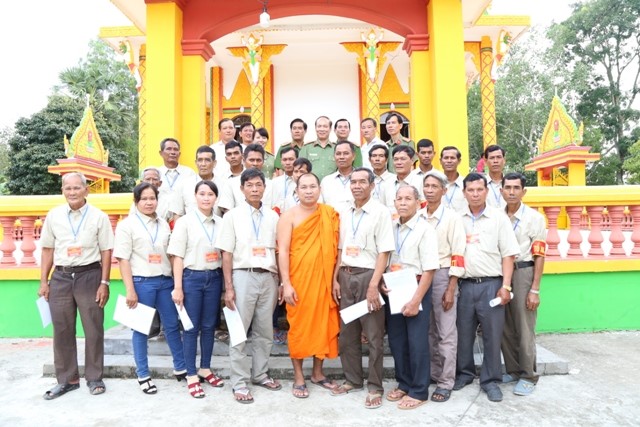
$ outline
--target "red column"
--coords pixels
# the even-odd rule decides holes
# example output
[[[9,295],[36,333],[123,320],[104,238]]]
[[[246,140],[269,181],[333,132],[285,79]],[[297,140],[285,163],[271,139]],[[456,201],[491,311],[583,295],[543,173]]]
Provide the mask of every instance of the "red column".
[[[640,257],[640,205],[636,205],[634,206],[629,206],[630,213],[632,217],[632,229],[631,240],[634,244],[631,254],[636,257]]]
[[[567,254],[567,258],[583,258],[583,254],[580,245],[582,242],[582,236],[580,232],[580,218],[583,208],[582,206],[568,206],[566,208],[567,214],[570,220],[570,231],[567,239],[569,244],[569,248]]]
[[[589,206],[586,208],[590,220],[591,228],[588,240],[591,246],[587,256],[598,257],[604,257],[604,252],[601,245],[604,240],[601,230],[602,224],[603,212],[604,206]]]
[[[17,217],[0,217],[0,223],[3,228],[3,239],[0,245],[0,250],[2,253],[2,257],[0,260],[0,267],[4,268],[17,266],[16,260],[13,255],[16,248],[14,241],[14,224]]]
[[[611,224],[611,233],[609,239],[612,245],[610,256],[624,257],[626,254],[622,245],[625,239],[625,238],[622,232],[622,224],[624,213],[624,206],[610,206],[608,208]]]
[[[115,230],[120,217],[120,215],[114,214],[110,214],[108,215],[112,228],[113,232],[115,233]],[[111,265],[114,266],[118,264],[118,262],[116,258],[112,256]]]
[[[29,216],[27,217],[19,217],[22,225],[22,239],[21,250],[23,253],[23,257],[20,264],[21,267],[33,267],[38,265],[33,254],[36,248],[34,236],[34,230],[35,216]]]
[[[544,211],[547,218],[548,226],[547,238],[546,241],[548,246],[546,256],[547,260],[548,259],[560,258],[560,254],[558,250],[558,245],[560,242],[560,238],[558,233],[557,222],[558,216],[562,208],[553,206],[551,207],[543,207]]]

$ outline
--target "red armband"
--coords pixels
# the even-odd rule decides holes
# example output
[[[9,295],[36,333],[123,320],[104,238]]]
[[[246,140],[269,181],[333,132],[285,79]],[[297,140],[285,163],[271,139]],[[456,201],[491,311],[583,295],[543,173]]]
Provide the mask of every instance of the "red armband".
[[[460,255],[452,255],[451,258],[450,266],[453,267],[459,267],[464,268],[465,266],[464,260],[464,256]]]
[[[544,257],[546,254],[546,242],[538,240],[534,241],[531,248],[531,252],[533,256],[540,256]]]
[[[271,209],[278,214],[279,217],[281,214],[280,208],[277,206],[275,206]]]

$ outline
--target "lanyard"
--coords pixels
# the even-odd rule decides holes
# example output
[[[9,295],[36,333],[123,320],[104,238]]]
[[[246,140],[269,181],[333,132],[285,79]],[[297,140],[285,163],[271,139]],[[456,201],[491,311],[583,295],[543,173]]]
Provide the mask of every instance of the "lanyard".
[[[148,234],[151,240],[152,246],[155,247],[155,243],[157,239],[158,235],[159,228],[159,224],[156,220],[156,227],[155,236],[153,236],[142,219],[139,215],[140,214],[136,213],[136,217],[138,218],[140,222],[143,226],[145,230]]]
[[[517,218],[517,220],[513,227],[513,229],[515,232],[520,222],[521,218]],[[525,216],[524,215],[524,204],[522,204],[522,207],[518,210],[521,211],[521,217]]]
[[[172,190],[174,185],[178,179],[179,178],[179,174],[177,170],[177,169],[172,170],[175,172],[175,178],[171,182],[169,175],[168,176],[169,170],[165,173],[165,175],[169,184],[170,189]]]
[[[451,197],[447,197],[446,193],[445,196],[445,198],[447,202],[448,207],[452,207],[451,203],[452,205],[453,198],[457,189],[457,185],[453,185],[453,190],[451,194]]]
[[[499,191],[496,192],[496,191],[491,182],[489,185],[492,190],[494,197],[496,201],[497,206],[500,206],[500,200],[501,196]]]
[[[260,229],[263,217],[261,210],[257,209],[255,210],[260,214],[260,218],[257,225],[256,224],[252,210],[252,206],[249,206],[250,211],[250,215],[252,222],[255,238],[256,236],[256,241],[259,241]]]
[[[436,230],[439,225],[445,213],[445,210],[443,206],[442,212],[440,218],[439,217],[436,225],[434,228],[436,228]],[[435,215],[435,212],[434,213]]]
[[[399,256],[405,242],[410,234],[411,234],[412,230],[410,227],[409,230],[404,237],[399,245],[398,244],[400,241],[400,230],[401,226],[399,223],[396,230],[396,237],[395,241],[396,247],[396,252]]]
[[[204,224],[207,218],[201,219],[199,214],[196,211],[196,217],[197,215],[200,224],[211,246],[212,245],[213,247],[213,240],[215,232],[215,228],[212,219],[212,231],[210,236]]]
[[[344,189],[344,186],[345,188],[348,182],[349,184],[350,180],[350,175],[346,177],[347,178],[343,180],[340,174],[338,173],[337,177],[340,181]]]
[[[89,209],[85,204],[86,208],[83,213],[80,221],[76,229],[74,229],[74,228],[71,221],[71,213],[70,211],[67,217],[72,233],[74,237],[74,241],[76,241],[81,227],[83,223],[87,213]]]
[[[354,222],[355,212],[355,208],[352,212],[352,219],[351,223],[352,227],[353,239],[355,239],[355,238],[361,222],[366,213],[364,210],[363,210],[361,215],[356,226],[354,227]]]
[[[484,212],[486,208],[486,205],[477,217],[473,215],[473,214],[470,210],[472,221],[472,228],[476,227],[475,226],[475,221],[481,217]]]
[[[284,182],[284,196],[286,200],[286,198],[288,193],[288,189],[291,179],[288,175],[285,175]]]

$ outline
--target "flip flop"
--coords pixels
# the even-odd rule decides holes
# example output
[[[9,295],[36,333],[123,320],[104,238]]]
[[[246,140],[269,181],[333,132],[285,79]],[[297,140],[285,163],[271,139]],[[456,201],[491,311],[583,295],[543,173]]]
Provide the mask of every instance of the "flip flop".
[[[266,378],[259,382],[254,382],[253,384],[271,391],[276,391],[281,390],[282,386],[281,384],[276,382],[273,378],[269,377]]]
[[[92,395],[97,395],[105,393],[106,389],[106,387],[103,381],[102,380],[99,380],[95,381],[87,381],[87,385],[89,388],[91,396]]]
[[[331,391],[332,390],[336,389],[338,386],[335,382],[325,377],[326,378],[320,379],[322,380],[315,381],[312,379],[309,381],[313,384],[320,387]]]
[[[46,392],[42,397],[46,400],[52,400],[57,398],[71,391],[79,389],[79,383],[73,384],[58,384],[54,387]]]
[[[403,410],[410,410],[415,409],[427,403],[429,401],[427,400],[419,400],[411,397],[407,395],[397,404],[398,409]]]
[[[292,395],[297,398],[302,399],[308,398],[309,397],[309,393],[306,384],[303,384],[299,385],[293,384],[292,389]],[[301,392],[299,394],[295,393],[297,392]]]
[[[254,403],[254,399],[253,398],[250,394],[250,390],[246,387],[242,387],[242,388],[235,390],[233,390],[233,392],[236,402],[243,404],[250,404]],[[248,397],[245,399],[240,398],[240,396],[244,397]]]
[[[367,396],[365,401],[365,405],[364,405],[366,409],[376,409],[382,406],[382,393],[378,392],[374,392],[374,393],[369,392]],[[374,404],[373,401],[377,399],[379,399],[379,402]]]
[[[408,394],[404,391],[396,387],[396,388],[387,393],[386,398],[387,400],[391,402],[395,402],[400,400],[405,396]]]
[[[346,395],[350,393],[359,391],[363,390],[363,386],[358,387],[354,387],[354,386],[348,383],[345,383],[331,390],[331,395],[334,396],[341,396]]]
[[[436,388],[431,397],[431,400],[435,402],[445,402],[450,399],[451,394],[451,390],[446,389],[438,387],[439,388]]]

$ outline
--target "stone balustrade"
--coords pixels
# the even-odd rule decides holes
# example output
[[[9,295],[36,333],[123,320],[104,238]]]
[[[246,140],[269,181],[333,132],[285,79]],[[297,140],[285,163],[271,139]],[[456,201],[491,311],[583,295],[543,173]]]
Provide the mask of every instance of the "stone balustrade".
[[[602,186],[598,187],[533,187],[528,189],[525,202],[546,215],[548,227],[547,245],[547,262],[566,260],[640,260],[640,186]],[[62,196],[3,196],[0,211],[0,222],[2,233],[0,268],[37,267],[39,263],[38,250],[38,241],[42,224],[47,212],[53,207],[64,203]],[[114,230],[119,220],[128,213],[131,202],[131,194],[91,194],[90,202],[108,214]],[[565,230],[558,226],[558,220],[563,215],[568,216],[568,226]]]

